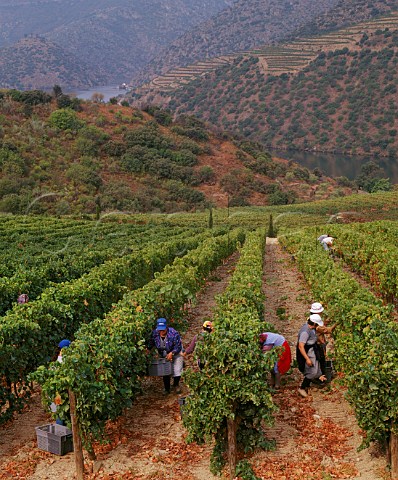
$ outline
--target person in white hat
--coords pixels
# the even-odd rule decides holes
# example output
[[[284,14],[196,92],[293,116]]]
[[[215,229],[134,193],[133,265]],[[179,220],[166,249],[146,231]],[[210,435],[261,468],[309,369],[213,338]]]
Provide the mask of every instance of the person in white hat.
[[[319,348],[317,341],[316,328],[319,326],[323,327],[323,322],[319,314],[311,314],[305,324],[301,328],[298,333],[298,338],[296,350],[296,356],[299,370],[304,374],[304,379],[298,391],[301,396],[306,397],[308,395],[307,391],[311,384],[311,382],[318,379],[322,382],[326,382],[326,376],[322,374],[320,359]]]
[[[313,302],[310,308],[310,314],[319,314],[323,312],[324,310],[324,308],[321,303],[317,302],[314,303]]]
[[[320,356],[320,360],[321,370],[324,375],[326,372],[326,347],[327,345],[326,334],[331,334],[336,326],[336,325],[329,327],[325,325],[317,325],[316,328],[317,342],[320,347],[319,352]],[[318,302],[316,302],[311,305],[310,310],[310,314],[318,314],[318,315],[324,311],[324,308],[322,304]]]

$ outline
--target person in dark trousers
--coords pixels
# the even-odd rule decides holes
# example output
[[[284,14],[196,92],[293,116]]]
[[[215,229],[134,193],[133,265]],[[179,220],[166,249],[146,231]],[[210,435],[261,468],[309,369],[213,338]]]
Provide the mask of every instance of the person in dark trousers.
[[[311,314],[306,323],[299,329],[296,351],[296,356],[299,370],[304,374],[304,379],[298,391],[299,394],[303,397],[307,397],[307,391],[313,381],[318,379],[321,383],[326,381],[326,376],[322,373],[321,366],[321,356],[319,352],[320,347],[317,342],[316,330],[317,326],[323,326],[323,322],[319,314]]]
[[[335,325],[328,327],[323,324],[321,325],[317,325],[316,327],[317,343],[319,347],[320,363],[322,374],[326,376],[326,350],[327,344],[326,335],[332,333],[336,326]],[[310,314],[320,314],[324,312],[324,308],[322,304],[318,302],[316,302],[311,305],[310,310]]]
[[[183,368],[182,344],[180,334],[173,328],[167,326],[167,320],[164,318],[158,318],[156,327],[153,331],[147,345],[149,351],[154,348],[156,348],[160,357],[165,358],[171,362],[172,362],[172,375],[167,375],[163,376],[164,394],[169,394],[171,390],[171,376],[173,376],[173,385],[177,394],[181,393],[181,388],[179,384]]]

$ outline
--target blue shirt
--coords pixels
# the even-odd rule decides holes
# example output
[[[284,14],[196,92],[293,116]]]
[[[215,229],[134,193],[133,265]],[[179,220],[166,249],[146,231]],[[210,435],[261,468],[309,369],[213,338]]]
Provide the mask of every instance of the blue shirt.
[[[152,331],[152,333],[148,343],[148,349],[156,348],[161,356],[164,350],[167,354],[171,352],[175,355],[179,354],[182,349],[182,344],[180,335],[175,329],[171,327],[167,327],[167,333],[165,338],[163,342],[158,331],[156,329]],[[164,348],[161,344],[164,343]]]

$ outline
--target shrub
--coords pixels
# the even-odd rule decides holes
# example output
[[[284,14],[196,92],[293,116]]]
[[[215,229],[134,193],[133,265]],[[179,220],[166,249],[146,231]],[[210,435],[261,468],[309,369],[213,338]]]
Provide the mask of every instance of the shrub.
[[[344,176],[339,176],[341,177],[337,177],[336,180],[337,184],[342,187],[352,187],[354,183],[354,182],[348,179],[348,178]]]
[[[147,125],[138,128],[125,134],[125,140],[128,147],[140,146],[158,149],[159,150],[170,149],[174,147],[172,139],[161,134],[157,126],[152,124],[152,125],[147,124]]]
[[[207,165],[205,165],[200,168],[198,172],[196,172],[196,177],[198,182],[201,183],[213,184],[216,180],[216,176],[212,167]]]
[[[7,93],[13,100],[18,102],[33,106],[36,105],[48,103],[52,101],[52,96],[40,90],[23,91],[23,92],[16,90],[11,90]]]
[[[69,108],[74,110],[77,111],[81,110],[81,100],[77,98],[71,98],[70,96],[62,94],[56,98],[57,105],[58,109]]]
[[[50,126],[59,130],[78,130],[84,126],[84,122],[78,119],[76,114],[76,112],[68,108],[66,109],[59,109],[52,112],[49,118],[49,124]]]
[[[96,173],[94,169],[88,166],[80,164],[72,164],[68,169],[66,173],[66,178],[71,181],[76,185],[87,185],[91,186],[95,188],[99,188],[102,184],[102,180],[100,176]]]
[[[290,203],[294,203],[295,199],[295,195],[294,192],[288,191],[289,192],[284,192],[279,189],[273,193],[268,196],[268,201],[270,205],[285,205]]]
[[[242,196],[238,196],[232,196],[229,200],[229,206],[232,207],[240,207],[249,206],[250,204],[247,200],[247,199]]]
[[[127,210],[131,209],[134,210],[137,205],[135,201],[135,197],[132,191],[130,186],[127,182],[120,180],[113,180],[106,185],[102,187],[101,192],[101,205],[103,209],[108,210],[116,209],[117,210]]]
[[[170,159],[174,162],[184,166],[193,166],[197,164],[197,158],[195,154],[194,154],[189,150],[187,150],[183,149],[176,152],[170,152]]]
[[[198,127],[187,127],[178,125],[174,125],[171,129],[173,132],[179,135],[185,136],[191,139],[199,141],[205,141],[209,140],[209,136],[205,129]]]

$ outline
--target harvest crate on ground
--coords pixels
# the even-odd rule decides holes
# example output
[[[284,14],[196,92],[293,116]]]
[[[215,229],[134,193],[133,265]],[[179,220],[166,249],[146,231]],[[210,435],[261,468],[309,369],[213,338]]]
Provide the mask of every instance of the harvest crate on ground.
[[[72,431],[68,428],[64,426],[56,424],[50,424],[41,426],[35,428],[37,437],[38,448],[58,455],[64,455],[73,451],[73,444]]]

